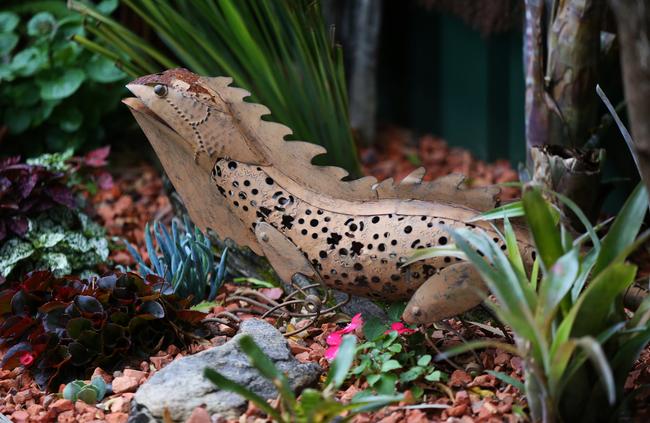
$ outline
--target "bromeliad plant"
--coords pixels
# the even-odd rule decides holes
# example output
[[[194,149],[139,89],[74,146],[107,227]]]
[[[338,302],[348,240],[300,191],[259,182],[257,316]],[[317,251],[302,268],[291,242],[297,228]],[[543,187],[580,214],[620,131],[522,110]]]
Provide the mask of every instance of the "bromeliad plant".
[[[448,351],[447,356],[482,347],[497,347],[521,356],[524,364],[525,389],[533,421],[576,421],[592,422],[613,419],[624,405],[623,386],[632,364],[650,340],[650,298],[646,298],[631,318],[626,317],[622,298],[635,279],[637,267],[625,261],[627,257],[650,236],[648,231],[638,236],[648,205],[647,192],[640,184],[627,200],[605,236],[601,238],[577,206],[563,196],[558,196],[580,219],[588,233],[574,239],[562,223],[558,223],[538,187],[526,187],[522,201],[524,214],[537,250],[537,262],[529,275],[524,268],[510,222],[505,217],[502,237],[507,247],[507,256],[484,232],[461,229],[451,231],[457,250],[474,264],[499,304],[491,305],[501,321],[512,328],[516,341],[515,346],[491,341],[471,342]],[[499,213],[489,213],[488,217],[497,218]]]
[[[145,227],[145,240],[150,267],[136,249],[126,242],[127,249],[137,262],[139,266],[141,276],[145,279],[148,275],[155,274],[164,279],[171,290],[183,298],[191,298],[193,304],[197,304],[205,300],[213,302],[224,279],[226,271],[227,247],[223,251],[218,266],[215,262],[211,242],[208,237],[192,224],[188,217],[184,215],[184,227],[180,228],[177,219],[172,220],[171,233],[161,222],[155,222],[152,229],[148,223]]]
[[[22,281],[8,284],[7,288],[0,292],[0,348],[6,349],[0,365],[6,370],[20,366],[29,367],[36,382],[42,387],[56,387],[60,383],[87,376],[96,367],[109,369],[128,357],[145,358],[172,343],[182,346],[201,333],[200,322],[206,314],[188,309],[189,300],[160,292],[160,288],[165,282],[152,274],[144,280],[134,273],[115,273],[88,281],[72,277],[56,278],[49,272],[33,272]]]
[[[250,336],[246,335],[239,339],[240,347],[248,357],[251,363],[263,376],[272,381],[279,393],[279,399],[277,408],[272,407],[265,399],[252,392],[246,387],[228,379],[219,373],[209,368],[205,369],[204,375],[221,389],[238,394],[252,402],[271,418],[274,422],[283,423],[293,422],[300,423],[311,423],[344,422],[351,421],[355,414],[375,410],[402,400],[404,395],[355,396],[348,405],[335,400],[335,394],[345,380],[355,357],[356,339],[353,335],[347,335],[343,337],[336,358],[332,361],[326,382],[322,390],[308,389],[303,390],[300,397],[296,397],[285,374],[281,373]],[[347,413],[345,417],[340,416]]]

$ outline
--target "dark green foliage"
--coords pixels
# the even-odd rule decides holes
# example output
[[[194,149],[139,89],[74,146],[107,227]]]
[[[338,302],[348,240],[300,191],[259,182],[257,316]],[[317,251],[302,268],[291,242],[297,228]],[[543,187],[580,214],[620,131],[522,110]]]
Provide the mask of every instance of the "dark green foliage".
[[[370,395],[374,392],[384,395],[392,395],[399,391],[411,390],[416,399],[420,399],[424,392],[421,382],[432,383],[446,379],[447,375],[437,369],[433,362],[422,333],[408,334],[409,328],[404,329],[406,336],[400,336],[397,330],[389,331],[357,347],[358,365],[352,370],[352,374],[358,377],[363,376],[368,383],[369,389],[362,392],[366,395]]]
[[[0,13],[0,122],[8,128],[14,149],[23,152],[61,151],[69,147],[76,148],[88,142],[95,145],[101,141],[109,124],[105,120],[108,114],[117,108],[120,97],[125,93],[121,88],[127,75],[114,66],[113,62],[99,55],[86,50],[70,39],[74,35],[82,36],[86,33],[81,16],[66,9],[64,0],[45,2],[9,1]],[[117,0],[103,0],[96,6],[105,13],[111,13],[117,5]]]
[[[350,421],[355,414],[375,410],[403,400],[403,395],[375,395],[359,396],[352,399],[349,404],[343,404],[335,399],[336,391],[341,388],[355,357],[356,339],[352,334],[344,336],[336,357],[330,366],[329,372],[325,385],[321,391],[309,388],[304,390],[298,399],[290,386],[285,374],[279,371],[272,362],[250,336],[246,335],[240,338],[240,347],[248,357],[250,362],[263,376],[272,381],[274,385],[280,394],[280,400],[276,409],[265,400],[245,387],[226,378],[212,369],[206,368],[204,373],[206,377],[221,389],[238,394],[252,402],[264,412],[275,422],[282,423],[288,422],[305,423],[322,423],[339,421],[343,422]],[[346,412],[346,417],[340,417]]]
[[[152,274],[144,280],[134,273],[114,273],[89,281],[72,277],[56,278],[49,271],[33,272],[20,282],[6,283],[0,294],[0,347],[8,348],[2,360],[2,368],[11,369],[19,365],[29,366],[36,381],[42,388],[85,376],[98,366],[108,370],[128,357],[141,358],[146,357],[171,344],[183,345],[199,332],[199,323],[205,315],[201,312],[188,310],[189,300],[163,293],[165,282]]]
[[[107,49],[82,36],[75,37],[81,44],[118,62],[133,77],[156,72],[181,65],[196,73],[209,76],[229,76],[234,78],[234,84],[253,93],[252,101],[263,103],[272,111],[271,119],[289,126],[294,132],[294,139],[317,143],[327,148],[327,163],[338,165],[353,173],[359,173],[359,164],[348,118],[347,97],[341,48],[335,46],[322,18],[319,1],[309,0],[268,1],[264,0],[122,0],[124,4],[140,16],[167,46],[174,56],[168,57],[122,25],[97,13],[82,2],[70,1],[71,7],[92,18],[86,27]]]
[[[171,231],[159,222],[155,222],[152,229],[148,223],[144,231],[147,251],[150,262],[150,266],[146,263],[140,254],[130,245],[126,243],[127,249],[137,262],[142,278],[154,273],[164,279],[175,293],[184,298],[190,298],[193,304],[197,304],[205,300],[210,301],[214,300],[225,276],[225,268],[228,249],[223,250],[219,264],[215,263],[211,242],[208,237],[192,224],[188,217],[184,215],[184,225],[180,227],[176,219],[172,220]]]

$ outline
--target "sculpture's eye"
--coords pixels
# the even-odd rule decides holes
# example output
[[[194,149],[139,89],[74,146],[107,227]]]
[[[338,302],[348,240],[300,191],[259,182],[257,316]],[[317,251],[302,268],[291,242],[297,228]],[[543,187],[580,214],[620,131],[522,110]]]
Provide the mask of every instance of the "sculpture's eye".
[[[162,97],[164,97],[167,93],[167,86],[159,84],[154,86],[154,92],[157,96]]]

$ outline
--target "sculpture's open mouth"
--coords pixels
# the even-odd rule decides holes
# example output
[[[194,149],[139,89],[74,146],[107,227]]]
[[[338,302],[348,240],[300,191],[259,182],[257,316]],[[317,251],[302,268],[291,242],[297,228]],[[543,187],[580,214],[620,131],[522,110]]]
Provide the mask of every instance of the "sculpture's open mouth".
[[[143,101],[136,97],[130,97],[122,99],[122,103],[126,105],[131,109],[136,112],[142,113],[154,119],[159,123],[164,125],[169,129],[177,133],[174,128],[169,125],[153,111],[145,105]]]

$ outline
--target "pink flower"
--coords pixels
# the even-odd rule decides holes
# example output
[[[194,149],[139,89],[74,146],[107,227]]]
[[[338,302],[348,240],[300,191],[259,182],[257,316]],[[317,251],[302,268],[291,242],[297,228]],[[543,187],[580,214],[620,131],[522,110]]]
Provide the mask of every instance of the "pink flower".
[[[390,329],[384,332],[384,334],[388,334],[394,331],[395,331],[400,335],[410,335],[416,332],[416,330],[405,327],[405,325],[401,322],[395,322],[391,324]]]
[[[20,355],[19,360],[21,364],[25,367],[27,367],[31,365],[34,361],[34,355],[30,352],[25,351]]]
[[[348,325],[341,330],[335,331],[328,335],[325,342],[329,345],[325,353],[325,358],[330,361],[334,360],[338,351],[340,345],[342,341],[343,335],[348,334],[353,332],[357,329],[363,326],[363,320],[360,314],[356,314]]]

